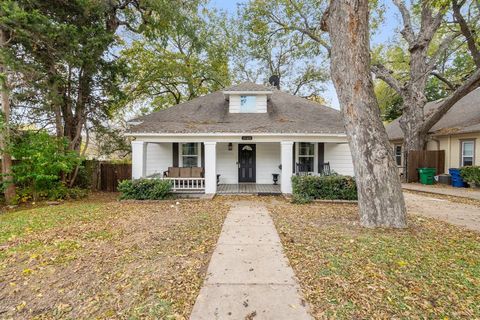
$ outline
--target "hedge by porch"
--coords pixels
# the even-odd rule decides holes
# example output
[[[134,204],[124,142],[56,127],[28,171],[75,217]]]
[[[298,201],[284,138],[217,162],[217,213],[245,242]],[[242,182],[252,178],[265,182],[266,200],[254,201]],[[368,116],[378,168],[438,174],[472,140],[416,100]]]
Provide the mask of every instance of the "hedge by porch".
[[[293,201],[296,203],[308,203],[315,199],[334,200],[358,200],[356,183],[353,177],[338,175],[331,175],[327,176],[292,176],[292,185]]]
[[[170,196],[172,187],[171,181],[166,180],[154,179],[139,179],[135,180],[124,180],[119,183],[118,188],[121,194],[119,199],[126,200],[161,200],[166,199]]]

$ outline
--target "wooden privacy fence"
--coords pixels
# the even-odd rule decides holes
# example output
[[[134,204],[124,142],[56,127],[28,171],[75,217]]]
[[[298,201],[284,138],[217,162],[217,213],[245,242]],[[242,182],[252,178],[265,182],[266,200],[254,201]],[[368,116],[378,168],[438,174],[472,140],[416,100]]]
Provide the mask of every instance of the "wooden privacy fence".
[[[444,173],[445,167],[445,150],[432,151],[420,150],[416,151],[411,151],[408,153],[407,166],[407,182],[419,182],[418,168],[436,168],[436,175]]]
[[[113,163],[95,160],[87,160],[82,164],[85,168],[85,179],[81,179],[80,174],[77,176],[76,185],[85,188],[90,188],[95,191],[99,191],[116,192],[117,190],[118,182],[127,179],[131,179],[132,169],[132,165],[127,163]],[[2,163],[0,158],[0,171],[1,173]],[[18,160],[14,160],[13,163],[18,163]],[[87,182],[83,181],[83,182],[79,180],[87,180]]]
[[[116,192],[117,190],[118,182],[127,179],[131,179],[132,169],[131,164],[118,164],[112,163],[100,162],[97,167],[93,172],[92,187],[98,190],[110,192]]]

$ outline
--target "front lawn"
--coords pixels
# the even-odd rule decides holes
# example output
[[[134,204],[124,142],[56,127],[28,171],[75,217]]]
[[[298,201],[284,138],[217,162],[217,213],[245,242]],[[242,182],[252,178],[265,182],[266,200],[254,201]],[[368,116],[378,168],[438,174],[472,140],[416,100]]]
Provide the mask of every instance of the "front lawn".
[[[229,207],[220,201],[180,200],[180,205],[173,201],[143,203],[137,202],[118,202],[114,196],[94,196],[86,200],[71,202],[59,205],[10,212],[0,214],[0,318],[81,318],[86,319],[101,318],[150,319],[164,318],[181,319],[187,318],[196,299],[224,219]]]
[[[312,309],[312,314],[318,319],[403,319],[418,318],[441,319],[480,319],[480,234],[472,232],[434,220],[417,216],[410,216],[408,229],[399,231],[364,229],[358,226],[357,205],[339,204],[327,204],[295,205],[284,203],[270,207],[275,223],[290,262],[298,277],[304,294]]]

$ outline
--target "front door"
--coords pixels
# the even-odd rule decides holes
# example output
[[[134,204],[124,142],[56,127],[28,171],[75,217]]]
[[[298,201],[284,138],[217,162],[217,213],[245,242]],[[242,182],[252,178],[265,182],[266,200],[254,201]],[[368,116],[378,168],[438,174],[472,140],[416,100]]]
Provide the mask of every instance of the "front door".
[[[239,144],[238,158],[239,170],[238,174],[239,182],[256,182],[256,155],[255,150],[256,144]]]

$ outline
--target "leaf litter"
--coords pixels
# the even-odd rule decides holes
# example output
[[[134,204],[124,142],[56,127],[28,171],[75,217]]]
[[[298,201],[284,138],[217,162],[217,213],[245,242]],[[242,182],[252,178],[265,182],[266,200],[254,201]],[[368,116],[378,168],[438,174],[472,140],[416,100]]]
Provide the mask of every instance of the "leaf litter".
[[[55,210],[70,210],[77,207],[96,205],[95,214],[89,207],[74,218],[67,214],[60,224],[40,228],[36,225],[29,226],[30,232],[21,232],[0,244],[0,318],[23,319],[57,319],[61,318],[96,319],[187,319],[203,281],[209,261],[229,207],[222,200],[204,201],[167,201],[151,203],[134,203],[120,202],[111,196],[55,206]],[[37,209],[30,209],[32,214],[47,214]]]

